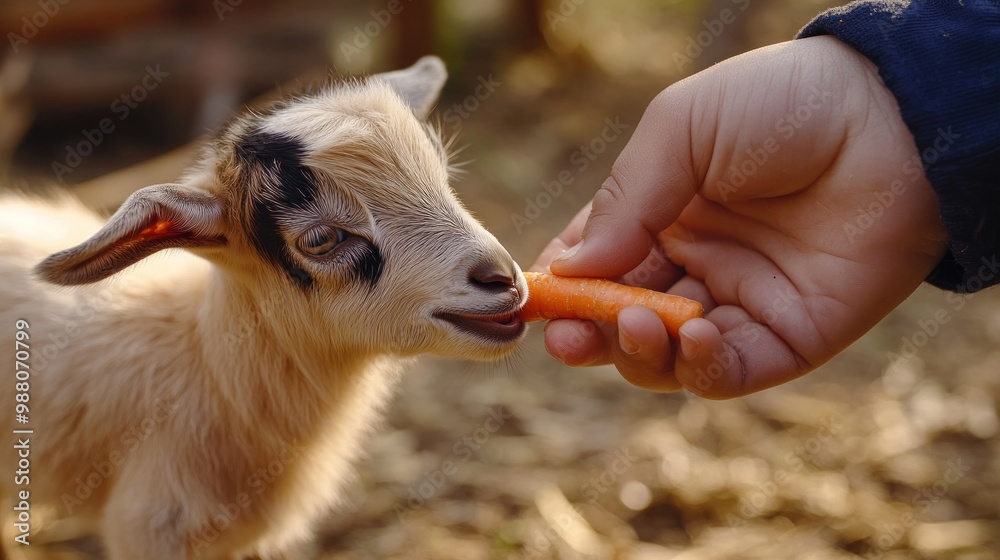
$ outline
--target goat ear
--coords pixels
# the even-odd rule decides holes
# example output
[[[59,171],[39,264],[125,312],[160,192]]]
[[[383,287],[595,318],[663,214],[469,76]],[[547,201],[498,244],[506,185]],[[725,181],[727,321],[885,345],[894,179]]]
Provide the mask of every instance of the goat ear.
[[[77,246],[51,255],[35,267],[35,272],[42,280],[61,285],[76,285],[90,283],[106,278],[158,251],[167,248],[193,248],[218,246],[226,244],[223,212],[219,202],[212,194],[167,184],[147,187],[133,193],[103,227],[92,238]]]
[[[388,82],[402,98],[418,118],[422,120],[426,118],[437,101],[442,88],[447,78],[447,71],[441,59],[435,56],[424,56],[408,68],[376,75],[372,77]]]

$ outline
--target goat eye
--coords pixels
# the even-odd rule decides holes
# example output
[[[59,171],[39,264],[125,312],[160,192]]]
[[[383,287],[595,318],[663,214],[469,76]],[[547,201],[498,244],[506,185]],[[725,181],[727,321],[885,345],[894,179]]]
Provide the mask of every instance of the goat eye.
[[[345,231],[335,227],[323,225],[312,228],[299,237],[297,243],[299,249],[306,254],[313,256],[321,256],[327,254],[346,239],[347,235]]]

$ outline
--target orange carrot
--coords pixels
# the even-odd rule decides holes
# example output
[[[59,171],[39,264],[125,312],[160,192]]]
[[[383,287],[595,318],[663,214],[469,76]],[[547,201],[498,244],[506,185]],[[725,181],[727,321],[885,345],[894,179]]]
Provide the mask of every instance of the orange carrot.
[[[636,305],[650,308],[660,317],[672,337],[678,337],[678,329],[686,320],[703,316],[703,306],[698,302],[678,296],[599,279],[562,277],[553,274],[524,272],[528,287],[529,297],[521,312],[521,318],[526,322],[564,318],[591,320],[613,323],[617,321],[618,313],[624,308]]]

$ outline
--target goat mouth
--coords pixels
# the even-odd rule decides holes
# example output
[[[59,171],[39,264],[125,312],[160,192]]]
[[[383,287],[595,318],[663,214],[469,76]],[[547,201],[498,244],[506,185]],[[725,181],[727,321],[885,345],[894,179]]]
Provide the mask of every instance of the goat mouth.
[[[460,330],[478,337],[503,342],[510,342],[515,340],[525,331],[525,325],[517,311],[510,311],[505,313],[480,315],[454,312],[436,312],[434,316],[451,324]]]

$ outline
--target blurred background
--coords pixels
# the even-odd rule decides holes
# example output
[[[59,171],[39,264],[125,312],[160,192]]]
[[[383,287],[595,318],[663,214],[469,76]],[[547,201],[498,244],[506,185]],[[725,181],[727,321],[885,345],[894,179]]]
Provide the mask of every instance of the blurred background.
[[[428,359],[411,371],[347,493],[344,506],[318,527],[316,540],[301,545],[294,558],[359,559],[625,558],[630,559],[826,558],[950,558],[968,560],[1000,557],[1000,449],[997,413],[1000,402],[1000,299],[995,291],[961,298],[924,286],[869,334],[820,370],[796,382],[739,400],[713,403],[682,394],[656,395],[631,387],[610,368],[569,369],[545,355],[537,325],[517,358],[495,365]],[[9,187],[28,190],[61,184],[101,211],[111,210],[133,189],[174,179],[193,157],[193,145],[238,112],[329,76],[376,72],[402,67],[429,52],[443,57],[452,73],[436,115],[444,136],[455,136],[465,172],[454,185],[460,197],[524,266],[594,193],[652,97],[669,84],[732,55],[787,39],[831,2],[814,0],[515,0],[359,1],[317,0],[2,0],[0,26],[7,40],[0,64],[0,173]],[[83,538],[70,548],[32,549],[37,558],[97,558],[92,541]]]

